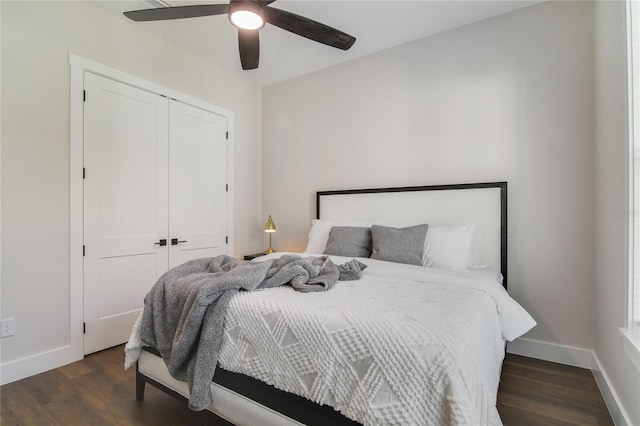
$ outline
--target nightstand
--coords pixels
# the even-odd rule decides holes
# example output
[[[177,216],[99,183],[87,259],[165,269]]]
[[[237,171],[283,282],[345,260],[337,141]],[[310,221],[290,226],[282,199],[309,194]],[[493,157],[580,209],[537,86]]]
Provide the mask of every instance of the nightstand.
[[[257,257],[259,257],[265,255],[265,253],[256,253],[254,254],[244,255],[244,260],[252,260]]]

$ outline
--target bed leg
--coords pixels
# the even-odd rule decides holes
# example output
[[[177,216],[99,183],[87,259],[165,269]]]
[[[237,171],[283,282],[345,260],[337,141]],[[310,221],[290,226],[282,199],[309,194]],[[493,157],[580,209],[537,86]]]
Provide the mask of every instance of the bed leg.
[[[144,399],[145,387],[146,383],[138,369],[138,367],[136,364],[136,399],[138,400],[142,400]]]

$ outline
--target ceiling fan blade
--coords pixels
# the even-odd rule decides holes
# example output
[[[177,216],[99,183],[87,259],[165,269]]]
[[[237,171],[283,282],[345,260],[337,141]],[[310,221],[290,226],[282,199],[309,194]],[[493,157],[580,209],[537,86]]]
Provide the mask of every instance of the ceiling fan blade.
[[[228,14],[229,4],[212,4],[210,5],[193,5],[172,7],[148,9],[124,12],[125,16],[135,21],[147,21],[168,20],[188,18],[226,14]]]
[[[250,0],[264,7],[274,2],[276,0]]]
[[[276,9],[269,6],[264,6],[264,17],[266,22],[293,33],[320,43],[340,49],[347,50],[353,45],[356,39],[352,36],[333,28],[313,20],[280,9]]]
[[[249,70],[258,68],[259,60],[259,53],[260,49],[259,42],[259,32],[256,30],[248,30],[238,29],[238,37],[240,58],[243,70]]]

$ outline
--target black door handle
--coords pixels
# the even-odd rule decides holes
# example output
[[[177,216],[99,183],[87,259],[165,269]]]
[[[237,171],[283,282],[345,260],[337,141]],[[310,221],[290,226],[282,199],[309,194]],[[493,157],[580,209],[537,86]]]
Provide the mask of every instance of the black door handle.
[[[176,238],[172,238],[171,241],[171,245],[177,245],[179,243],[183,243],[188,241],[185,240],[179,240]]]
[[[159,242],[153,243],[156,245],[162,246],[166,246],[167,244],[167,240],[165,239],[160,239]]]

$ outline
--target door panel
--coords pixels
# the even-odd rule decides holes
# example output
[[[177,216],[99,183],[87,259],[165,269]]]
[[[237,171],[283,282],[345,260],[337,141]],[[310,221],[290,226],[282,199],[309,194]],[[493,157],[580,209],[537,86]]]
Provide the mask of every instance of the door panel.
[[[140,312],[141,303],[149,289],[148,286],[135,285],[138,283],[156,283],[157,257],[154,253],[135,256],[106,257],[100,259],[100,299],[101,319],[116,317],[124,313]]]
[[[169,221],[170,237],[181,241],[176,245],[170,245],[170,268],[192,259],[227,254],[227,193],[226,189],[227,177],[227,118],[222,116],[187,105],[177,101],[170,101],[170,141],[169,160],[170,180]]]
[[[168,269],[168,247],[155,244],[161,238],[168,238],[168,157],[168,103],[166,98],[89,73],[85,73],[85,87],[87,99],[84,105],[84,161],[86,172],[84,183],[84,198],[85,212],[84,237],[86,252],[84,261],[85,315],[86,330],[84,346],[85,355],[126,341],[143,303],[144,296],[162,273]]]

